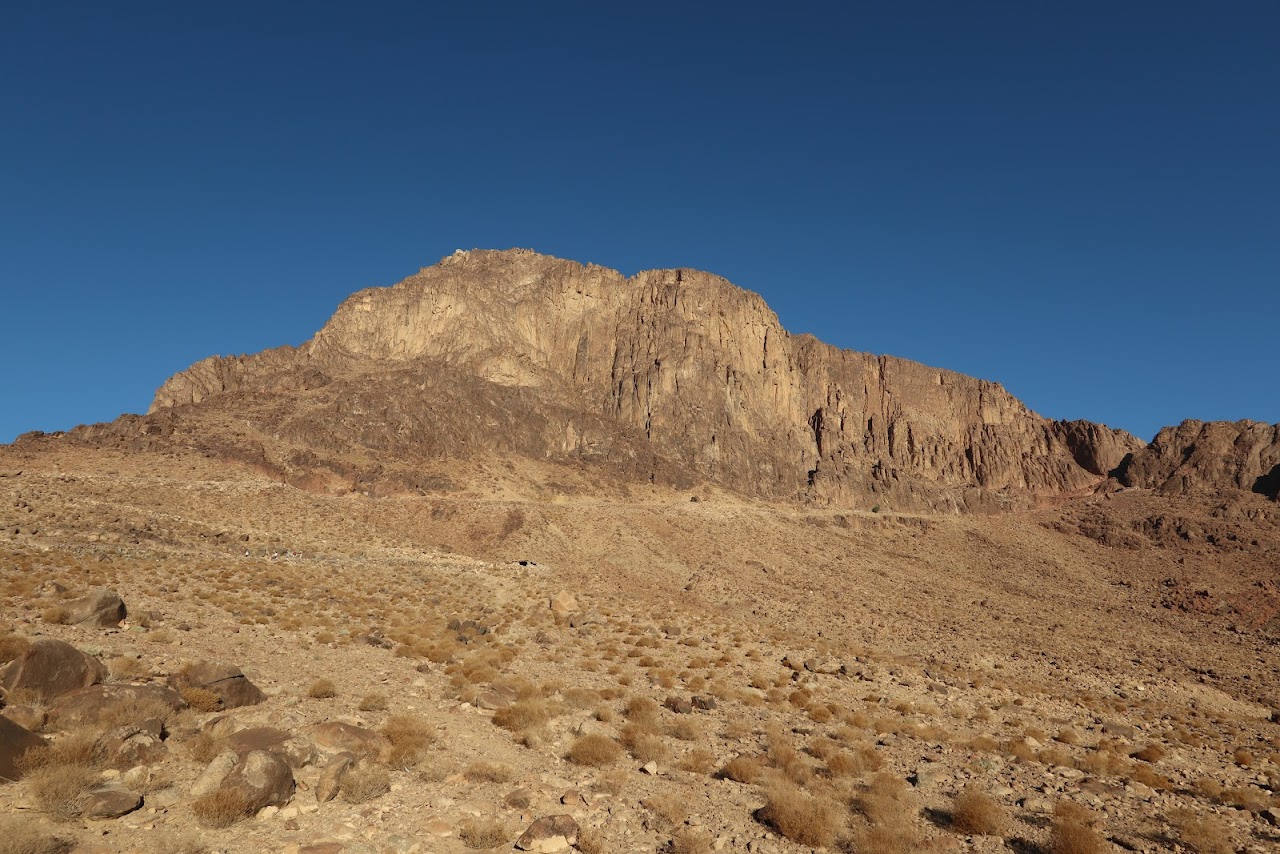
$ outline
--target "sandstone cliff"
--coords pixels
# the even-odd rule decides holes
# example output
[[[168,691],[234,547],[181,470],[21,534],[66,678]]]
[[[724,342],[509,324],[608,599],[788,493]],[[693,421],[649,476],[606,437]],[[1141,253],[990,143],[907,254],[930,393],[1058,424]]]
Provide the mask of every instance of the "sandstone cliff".
[[[970,509],[1024,506],[1038,498],[1082,491],[1095,486],[1142,444],[1128,434],[1085,422],[1053,423],[1030,411],[999,385],[902,359],[839,350],[808,336],[790,336],[760,297],[707,273],[681,269],[649,271],[628,278],[613,270],[516,250],[459,252],[390,288],[372,288],[352,295],[309,343],[250,356],[206,359],[167,381],[157,392],[150,417],[169,415],[171,426],[149,430],[193,432],[182,424],[212,412],[237,413],[253,452],[284,467],[317,466],[343,472],[342,458],[358,450],[404,476],[422,459],[462,459],[479,452],[512,453],[532,459],[599,464],[624,477],[684,485],[705,481],[759,497],[940,509]]]

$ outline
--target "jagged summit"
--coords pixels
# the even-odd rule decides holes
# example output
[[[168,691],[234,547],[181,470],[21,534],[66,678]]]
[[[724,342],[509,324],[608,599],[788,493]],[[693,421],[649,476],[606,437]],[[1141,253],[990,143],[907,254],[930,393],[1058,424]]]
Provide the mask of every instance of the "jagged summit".
[[[1087,492],[1115,474],[1157,478],[1155,463],[1134,463],[1144,447],[1133,435],[1086,422],[1052,422],[1031,411],[998,384],[902,359],[841,350],[806,335],[790,336],[761,297],[710,273],[687,269],[651,270],[627,277],[614,270],[517,249],[458,251],[394,285],[353,293],[309,342],[245,357],[211,357],[168,379],[158,391],[142,432],[166,438],[192,436],[300,484],[329,489],[426,489],[421,474],[430,462],[490,458],[595,468],[615,479],[689,486],[703,481],[756,497],[948,510],[1026,506],[1035,500]]]

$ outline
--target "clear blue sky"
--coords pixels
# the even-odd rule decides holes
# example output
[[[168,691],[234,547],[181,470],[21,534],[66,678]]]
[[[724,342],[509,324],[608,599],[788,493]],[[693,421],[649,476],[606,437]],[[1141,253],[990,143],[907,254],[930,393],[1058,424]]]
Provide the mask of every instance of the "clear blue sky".
[[[0,439],[143,411],[165,377],[210,354],[242,353],[307,339],[351,291],[394,282],[456,249],[522,247],[624,270],[681,266],[711,270],[763,295],[792,332],[809,332],[842,347],[901,356],[999,381],[1046,417],[1094,419],[1145,437],[1184,418],[1280,421],[1280,6],[1277,2],[990,2],[637,4],[624,12],[602,3],[81,3],[8,0],[0,15]]]

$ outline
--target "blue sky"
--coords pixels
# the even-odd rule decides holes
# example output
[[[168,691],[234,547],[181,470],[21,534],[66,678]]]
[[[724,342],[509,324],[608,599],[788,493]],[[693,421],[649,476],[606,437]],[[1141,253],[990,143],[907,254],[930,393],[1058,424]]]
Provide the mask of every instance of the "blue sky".
[[[624,270],[682,266],[711,270],[763,295],[787,327],[851,349],[893,354],[999,381],[1045,417],[1099,420],[1147,438],[1183,418],[1280,421],[1276,320],[1280,307],[1280,5],[1272,2],[645,4],[617,12],[609,4],[217,3],[10,2],[0,6],[0,443],[30,429],[55,430],[144,410],[165,377],[210,354],[242,353],[307,340],[351,291],[394,282],[458,248],[527,248]]]

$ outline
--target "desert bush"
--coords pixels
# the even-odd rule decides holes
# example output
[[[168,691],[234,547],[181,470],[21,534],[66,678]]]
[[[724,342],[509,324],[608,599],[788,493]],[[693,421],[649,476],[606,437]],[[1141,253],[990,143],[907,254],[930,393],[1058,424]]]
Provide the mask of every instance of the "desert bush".
[[[952,806],[951,824],[953,829],[963,834],[998,835],[1002,833],[1008,822],[1007,814],[1003,807],[991,798],[970,785],[954,799]]]
[[[1166,754],[1164,748],[1156,744],[1150,744],[1142,748],[1134,751],[1129,756],[1148,763],[1156,763],[1163,759]]]
[[[406,769],[420,762],[436,739],[436,734],[430,722],[421,716],[413,715],[394,715],[387,720],[381,730],[382,735],[389,741],[389,747],[385,760],[391,768]]]
[[[841,811],[836,804],[822,797],[809,794],[799,787],[788,783],[778,783],[769,787],[765,794],[767,804],[756,813],[758,818],[781,835],[802,845],[820,847],[831,846],[841,828]]]
[[[883,763],[875,749],[869,746],[865,746],[859,749],[851,751],[840,751],[829,756],[826,760],[826,767],[829,774],[833,777],[861,776],[879,770]]]
[[[1178,841],[1194,850],[1198,854],[1233,854],[1235,847],[1230,842],[1230,830],[1223,821],[1216,816],[1198,815],[1189,810],[1182,809],[1176,811],[1169,816],[1169,823],[1178,830]]]
[[[336,696],[336,689],[334,683],[329,678],[322,678],[314,681],[307,690],[307,696],[313,699],[329,699]]]
[[[738,755],[731,760],[720,770],[720,776],[733,781],[750,785],[755,783],[761,776],[764,770],[763,765],[759,758],[743,755]]]
[[[620,733],[620,738],[630,755],[640,763],[657,762],[665,762],[671,753],[661,737],[649,731],[632,724],[627,724]]]
[[[179,689],[179,693],[183,700],[192,708],[201,712],[212,712],[220,710],[222,706],[222,701],[220,696],[214,692],[205,688],[191,685],[184,685]]]
[[[715,756],[711,751],[704,749],[694,749],[687,754],[679,761],[679,769],[698,775],[709,775],[715,768]]]
[[[83,809],[84,796],[97,782],[97,775],[88,765],[54,762],[41,765],[25,773],[24,781],[39,809],[56,821],[69,822],[79,817]]]
[[[37,821],[28,816],[0,816],[0,849],[9,854],[64,854],[72,849],[75,845],[73,841],[57,837],[44,830]]]
[[[905,781],[886,774],[879,774],[853,796],[851,806],[862,820],[854,826],[853,838],[857,851],[873,851],[894,854],[916,851],[919,835],[914,824],[915,808]]]
[[[669,825],[674,826],[682,824],[688,816],[688,810],[683,800],[679,797],[668,795],[662,795],[643,799],[642,805],[656,816]]]
[[[627,704],[625,708],[625,715],[630,725],[636,728],[653,732],[657,731],[660,719],[659,706],[654,700],[644,697],[634,697]]]
[[[615,796],[621,793],[626,786],[629,779],[629,774],[624,769],[614,769],[604,774],[596,780],[594,785],[597,790]]]
[[[251,809],[251,804],[244,792],[235,788],[222,788],[193,801],[191,807],[198,823],[204,827],[217,829],[226,828],[247,817]]]
[[[515,775],[514,769],[510,766],[505,764],[485,761],[480,761],[469,764],[464,772],[464,776],[473,782],[483,782],[502,783],[510,781]]]
[[[1093,814],[1082,806],[1069,801],[1060,801],[1055,807],[1049,845],[1049,854],[1104,854],[1111,849],[1105,839],[1092,827]]]
[[[577,843],[574,847],[582,854],[609,854],[613,849],[608,845],[599,831],[594,828],[581,827],[579,831]]]
[[[709,854],[713,850],[711,838],[706,832],[696,828],[683,828],[676,831],[671,841],[664,850],[665,854]]]
[[[352,804],[363,804],[383,795],[390,791],[390,777],[386,768],[372,762],[366,761],[357,764],[349,770],[342,780],[340,794],[343,800]]]
[[[614,764],[622,755],[623,751],[617,742],[605,735],[598,733],[589,733],[578,738],[571,746],[567,755],[568,760],[579,765],[600,767]]]
[[[539,727],[546,723],[551,717],[546,702],[539,699],[520,700],[494,713],[493,724],[513,732],[521,732]]]
[[[459,827],[458,834],[460,839],[468,848],[477,849],[487,849],[505,845],[511,838],[511,832],[505,823],[498,819],[466,819]]]
[[[359,710],[364,711],[385,711],[388,707],[388,700],[385,694],[379,693],[371,693],[362,698],[358,706]]]

